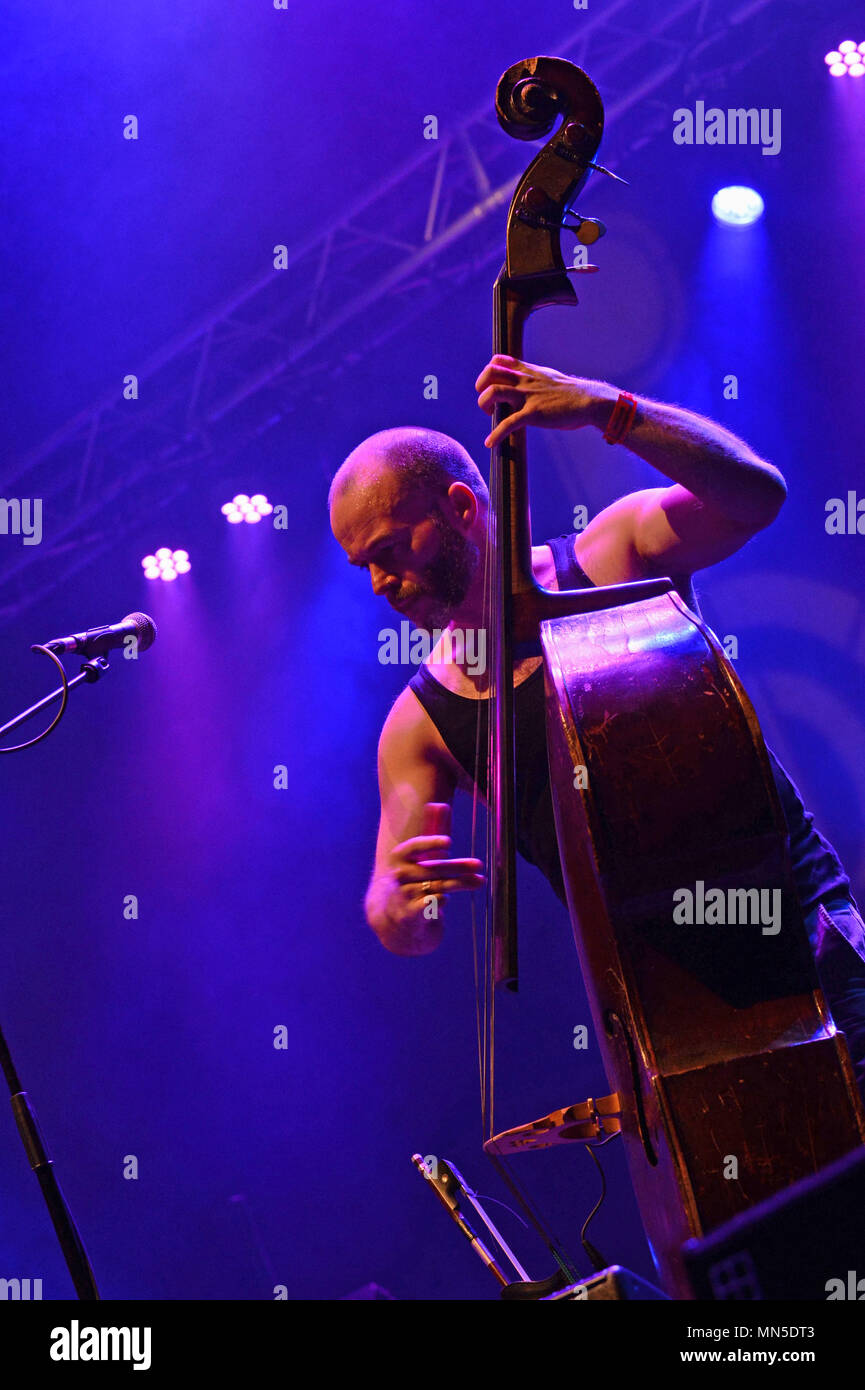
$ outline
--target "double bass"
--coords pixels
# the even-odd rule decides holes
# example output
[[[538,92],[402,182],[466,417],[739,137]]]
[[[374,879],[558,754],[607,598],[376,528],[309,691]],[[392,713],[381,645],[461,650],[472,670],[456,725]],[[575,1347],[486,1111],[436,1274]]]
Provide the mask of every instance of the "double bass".
[[[492,449],[488,640],[490,656],[487,852],[489,866],[482,1059],[486,1152],[495,1160],[560,1143],[591,1143],[620,1132],[640,1213],[665,1293],[690,1298],[681,1246],[865,1143],[865,1119],[844,1037],[836,1031],[821,994],[791,873],[783,812],[754,709],[713,633],[665,578],[569,592],[539,588],[532,571],[525,429],[517,429]],[[550,1115],[494,1133],[495,992],[517,984],[513,660],[534,653],[543,656],[550,783],[568,907],[610,1094],[566,1106]],[[587,246],[603,231],[602,225],[571,210],[595,163],[605,121],[600,94],[584,71],[561,58],[537,57],[510,66],[499,82],[495,106],[502,129],[519,140],[548,138],[517,184],[508,215],[506,261],[494,287],[494,351],[522,358],[523,328],[530,314],[546,305],[575,305],[574,268],[564,266],[560,231],[569,226]],[[682,925],[674,917],[675,894],[688,887],[748,906],[764,892],[780,893],[781,930],[773,934],[751,921]]]

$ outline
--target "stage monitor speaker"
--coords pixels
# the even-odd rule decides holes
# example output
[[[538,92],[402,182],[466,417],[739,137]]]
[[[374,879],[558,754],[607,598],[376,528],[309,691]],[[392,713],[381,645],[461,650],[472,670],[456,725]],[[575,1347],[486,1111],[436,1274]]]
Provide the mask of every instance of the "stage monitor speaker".
[[[865,1299],[865,1147],[857,1150],[724,1224],[705,1238],[687,1241],[681,1250],[695,1298],[703,1300],[798,1300]]]
[[[639,1300],[666,1300],[667,1296],[654,1286],[622,1267],[614,1265],[587,1279],[548,1295],[538,1301],[586,1301]]]

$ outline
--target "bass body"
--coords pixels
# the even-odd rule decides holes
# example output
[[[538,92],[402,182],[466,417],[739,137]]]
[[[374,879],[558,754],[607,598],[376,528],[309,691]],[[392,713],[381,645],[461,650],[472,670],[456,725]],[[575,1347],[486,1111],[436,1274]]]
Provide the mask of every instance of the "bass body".
[[[757,718],[717,639],[663,578],[573,592],[552,592],[538,587],[532,573],[525,429],[508,433],[492,450],[490,488],[495,527],[488,622],[491,678],[488,826],[490,969],[486,984],[483,1088],[487,1153],[494,1157],[568,1141],[590,1142],[621,1130],[644,1226],[668,1294],[689,1298],[680,1246],[865,1143],[865,1119],[845,1041],[834,1028],[821,994],[791,873],[784,817]],[[611,1093],[497,1135],[493,1124],[494,986],[517,984],[514,798],[513,658],[542,651],[545,670],[550,778],[561,862],[573,928]],[[563,226],[589,246],[604,229],[570,208],[595,163],[605,119],[599,93],[584,72],[560,58],[532,58],[507,69],[498,86],[495,105],[502,128],[519,140],[551,136],[517,183],[508,218],[507,257],[494,291],[494,351],[521,358],[524,324],[537,308],[578,302],[559,242]]]
[[[865,1143],[865,1119],[844,1037],[835,1031],[820,991],[789,863],[786,826],[763,739],[751,704],[715,637],[675,593],[646,601],[543,623],[549,759],[560,853],[575,939],[611,1092],[616,1092],[631,1176],[649,1243],[668,1293],[689,1297],[679,1250],[686,1239],[707,1234],[729,1219]]]

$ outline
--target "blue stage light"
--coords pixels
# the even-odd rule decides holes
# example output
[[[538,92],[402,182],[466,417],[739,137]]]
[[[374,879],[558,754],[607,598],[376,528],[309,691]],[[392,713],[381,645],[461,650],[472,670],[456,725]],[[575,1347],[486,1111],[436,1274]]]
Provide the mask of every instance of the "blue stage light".
[[[754,223],[761,217],[764,210],[764,202],[759,193],[750,187],[736,185],[722,188],[714,195],[711,206],[714,217],[721,225],[746,226]]]
[[[167,547],[162,547],[154,553],[143,558],[141,563],[144,570],[144,574],[147,579],[160,579],[166,581],[174,581],[179,575],[189,572],[191,568],[188,553],[185,549],[171,550]]]
[[[846,40],[839,44],[838,50],[833,50],[825,55],[824,61],[828,65],[830,74],[834,77],[842,77],[846,75],[853,77],[860,77],[865,75],[865,41],[857,45],[853,40]]]
[[[230,523],[237,524],[242,522],[257,523],[265,516],[273,513],[273,508],[265,495],[259,493],[250,497],[245,494],[238,494],[232,500],[221,507],[222,512]]]

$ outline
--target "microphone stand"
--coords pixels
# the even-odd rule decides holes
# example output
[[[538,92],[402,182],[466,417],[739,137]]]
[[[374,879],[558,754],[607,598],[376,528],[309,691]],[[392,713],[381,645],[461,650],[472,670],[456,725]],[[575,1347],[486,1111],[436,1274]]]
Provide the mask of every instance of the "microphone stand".
[[[103,656],[98,656],[83,663],[79,675],[68,681],[65,686],[61,686],[8,722],[0,728],[0,739],[40,712],[55,700],[79,686],[82,682],[92,684],[99,680],[104,671],[108,669],[108,660]]]
[[[99,1301],[100,1297],[86,1251],[58,1182],[51,1159],[47,1152],[27,1093],[23,1090],[3,1034],[0,1029],[0,1063],[10,1090],[13,1113],[31,1166],[36,1175],[78,1297],[82,1301]]]
[[[0,1064],[10,1091],[13,1114],[31,1167],[37,1178],[62,1250],[63,1255],[79,1301],[99,1301],[100,1297],[86,1251],[58,1181],[27,1094],[23,1089],[5,1039],[0,1028]],[[109,666],[106,657],[100,656],[82,663],[80,674],[8,722],[0,728],[0,739],[57,699],[83,683],[93,684]]]

